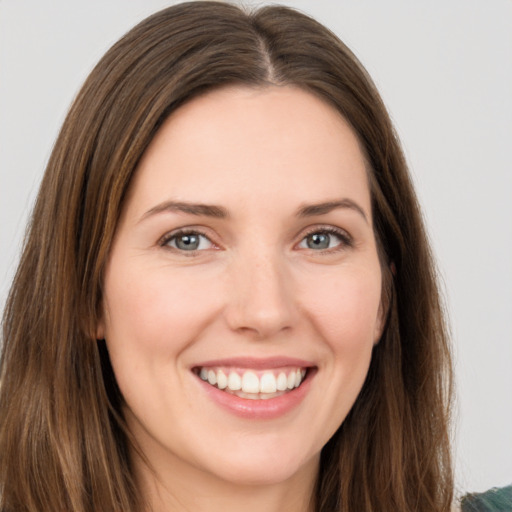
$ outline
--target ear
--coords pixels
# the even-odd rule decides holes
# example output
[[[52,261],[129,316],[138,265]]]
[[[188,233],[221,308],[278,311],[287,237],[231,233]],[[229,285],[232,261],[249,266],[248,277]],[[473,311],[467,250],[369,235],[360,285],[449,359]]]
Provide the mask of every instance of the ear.
[[[103,317],[102,317],[98,319],[98,320],[96,328],[96,332],[95,336],[97,340],[101,340],[105,339],[105,329]]]
[[[377,314],[375,325],[374,340],[374,346],[378,344],[382,336],[387,317],[387,307],[385,307],[384,301],[385,300],[381,299]]]
[[[388,321],[389,312],[393,298],[394,282],[394,278],[396,275],[396,266],[392,261],[388,266],[384,267],[383,273],[381,297],[375,325],[374,340],[374,345],[378,344],[382,336]]]
[[[97,312],[97,317],[95,329],[95,337],[97,340],[101,340],[105,339],[106,326],[105,325],[105,314],[106,314],[104,306],[103,299],[102,299],[98,307]]]

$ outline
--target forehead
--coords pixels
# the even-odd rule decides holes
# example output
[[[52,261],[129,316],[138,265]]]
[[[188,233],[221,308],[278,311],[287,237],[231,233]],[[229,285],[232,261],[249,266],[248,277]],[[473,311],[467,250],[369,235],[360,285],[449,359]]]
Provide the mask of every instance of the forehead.
[[[291,86],[273,86],[264,88],[232,87],[215,90],[193,100],[181,107],[168,118],[157,133],[141,160],[132,183],[130,196],[136,196],[137,202],[149,207],[160,196],[170,195],[175,198],[208,203],[232,203],[238,198],[248,206],[247,200],[265,198],[268,203],[288,201],[296,204],[301,201],[313,202],[352,194],[368,208],[370,202],[365,159],[358,140],[350,126],[334,108],[310,93]]]

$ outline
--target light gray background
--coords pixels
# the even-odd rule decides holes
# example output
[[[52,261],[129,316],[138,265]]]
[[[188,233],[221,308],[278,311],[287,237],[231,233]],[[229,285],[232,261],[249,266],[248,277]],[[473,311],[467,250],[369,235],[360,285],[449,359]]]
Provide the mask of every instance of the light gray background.
[[[512,36],[512,0],[440,0],[416,2],[404,0],[284,0],[284,4],[302,9],[326,24],[352,48],[375,79],[401,136],[424,210],[442,276],[453,333],[458,388],[456,440],[457,480],[459,489],[476,491],[512,482]],[[85,77],[107,48],[141,18],[174,2],[161,0],[0,0],[0,307],[3,307],[19,254],[23,231],[47,159],[66,110]],[[248,0],[245,5],[260,4]]]

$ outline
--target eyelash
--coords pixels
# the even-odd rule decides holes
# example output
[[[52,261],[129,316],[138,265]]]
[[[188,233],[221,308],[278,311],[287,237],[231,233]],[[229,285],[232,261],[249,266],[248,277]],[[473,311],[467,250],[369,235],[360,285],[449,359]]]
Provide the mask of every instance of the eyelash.
[[[168,245],[171,241],[180,237],[189,236],[197,236],[205,238],[215,247],[215,245],[205,233],[200,230],[196,229],[183,229],[176,231],[172,232],[165,235],[159,240],[158,245],[164,248],[168,248],[170,250],[176,251],[186,256],[195,256],[202,250],[198,249],[190,250],[191,251],[182,250],[176,247],[171,247]]]
[[[302,237],[299,244],[306,240],[310,236],[314,234],[323,234],[332,235],[338,238],[340,243],[332,248],[316,250],[309,248],[310,251],[321,253],[334,253],[349,248],[353,247],[354,243],[352,237],[344,230],[330,226],[316,226],[308,230]],[[169,242],[183,236],[197,236],[206,238],[216,248],[215,243],[209,238],[207,234],[198,229],[184,229],[172,232],[165,235],[159,240],[158,245],[180,253],[187,256],[192,257],[205,249],[195,249],[188,251],[180,249],[176,247],[169,247]]]
[[[305,240],[310,236],[314,234],[323,234],[332,235],[338,238],[340,242],[339,244],[332,248],[315,251],[311,249],[312,251],[325,254],[336,253],[336,252],[348,249],[354,246],[354,242],[352,237],[344,230],[330,226],[316,226],[306,231],[306,232],[299,243],[301,243]]]

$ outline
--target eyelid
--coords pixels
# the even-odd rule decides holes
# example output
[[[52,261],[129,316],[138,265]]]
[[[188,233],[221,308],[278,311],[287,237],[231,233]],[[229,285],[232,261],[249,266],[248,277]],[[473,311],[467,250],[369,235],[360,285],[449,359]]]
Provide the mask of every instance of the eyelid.
[[[331,225],[317,225],[306,228],[301,234],[300,240],[297,245],[301,243],[309,236],[316,233],[325,233],[337,236],[340,240],[340,244],[335,247],[321,250],[306,249],[314,252],[323,253],[330,253],[353,247],[354,243],[353,237],[345,229]]]
[[[188,226],[172,230],[166,233],[158,239],[157,244],[159,246],[189,256],[194,256],[198,253],[213,249],[220,249],[220,246],[213,240],[211,235],[207,234],[207,230],[193,226]],[[299,241],[295,244],[295,248],[309,236],[316,233],[326,233],[338,237],[340,242],[336,247],[318,250],[306,249],[318,253],[331,253],[349,248],[354,245],[353,237],[345,229],[331,225],[315,225],[307,228],[301,232]],[[172,239],[181,235],[197,235],[206,238],[213,246],[207,249],[195,249],[187,251],[167,245]]]
[[[199,252],[201,252],[211,249],[196,249],[188,251],[181,250],[176,247],[172,247],[166,244],[174,238],[185,235],[196,235],[201,236],[207,239],[212,245],[214,250],[220,247],[212,239],[203,229],[196,227],[183,227],[170,231],[165,234],[157,241],[157,245],[163,248],[166,248],[187,256],[192,256]]]

